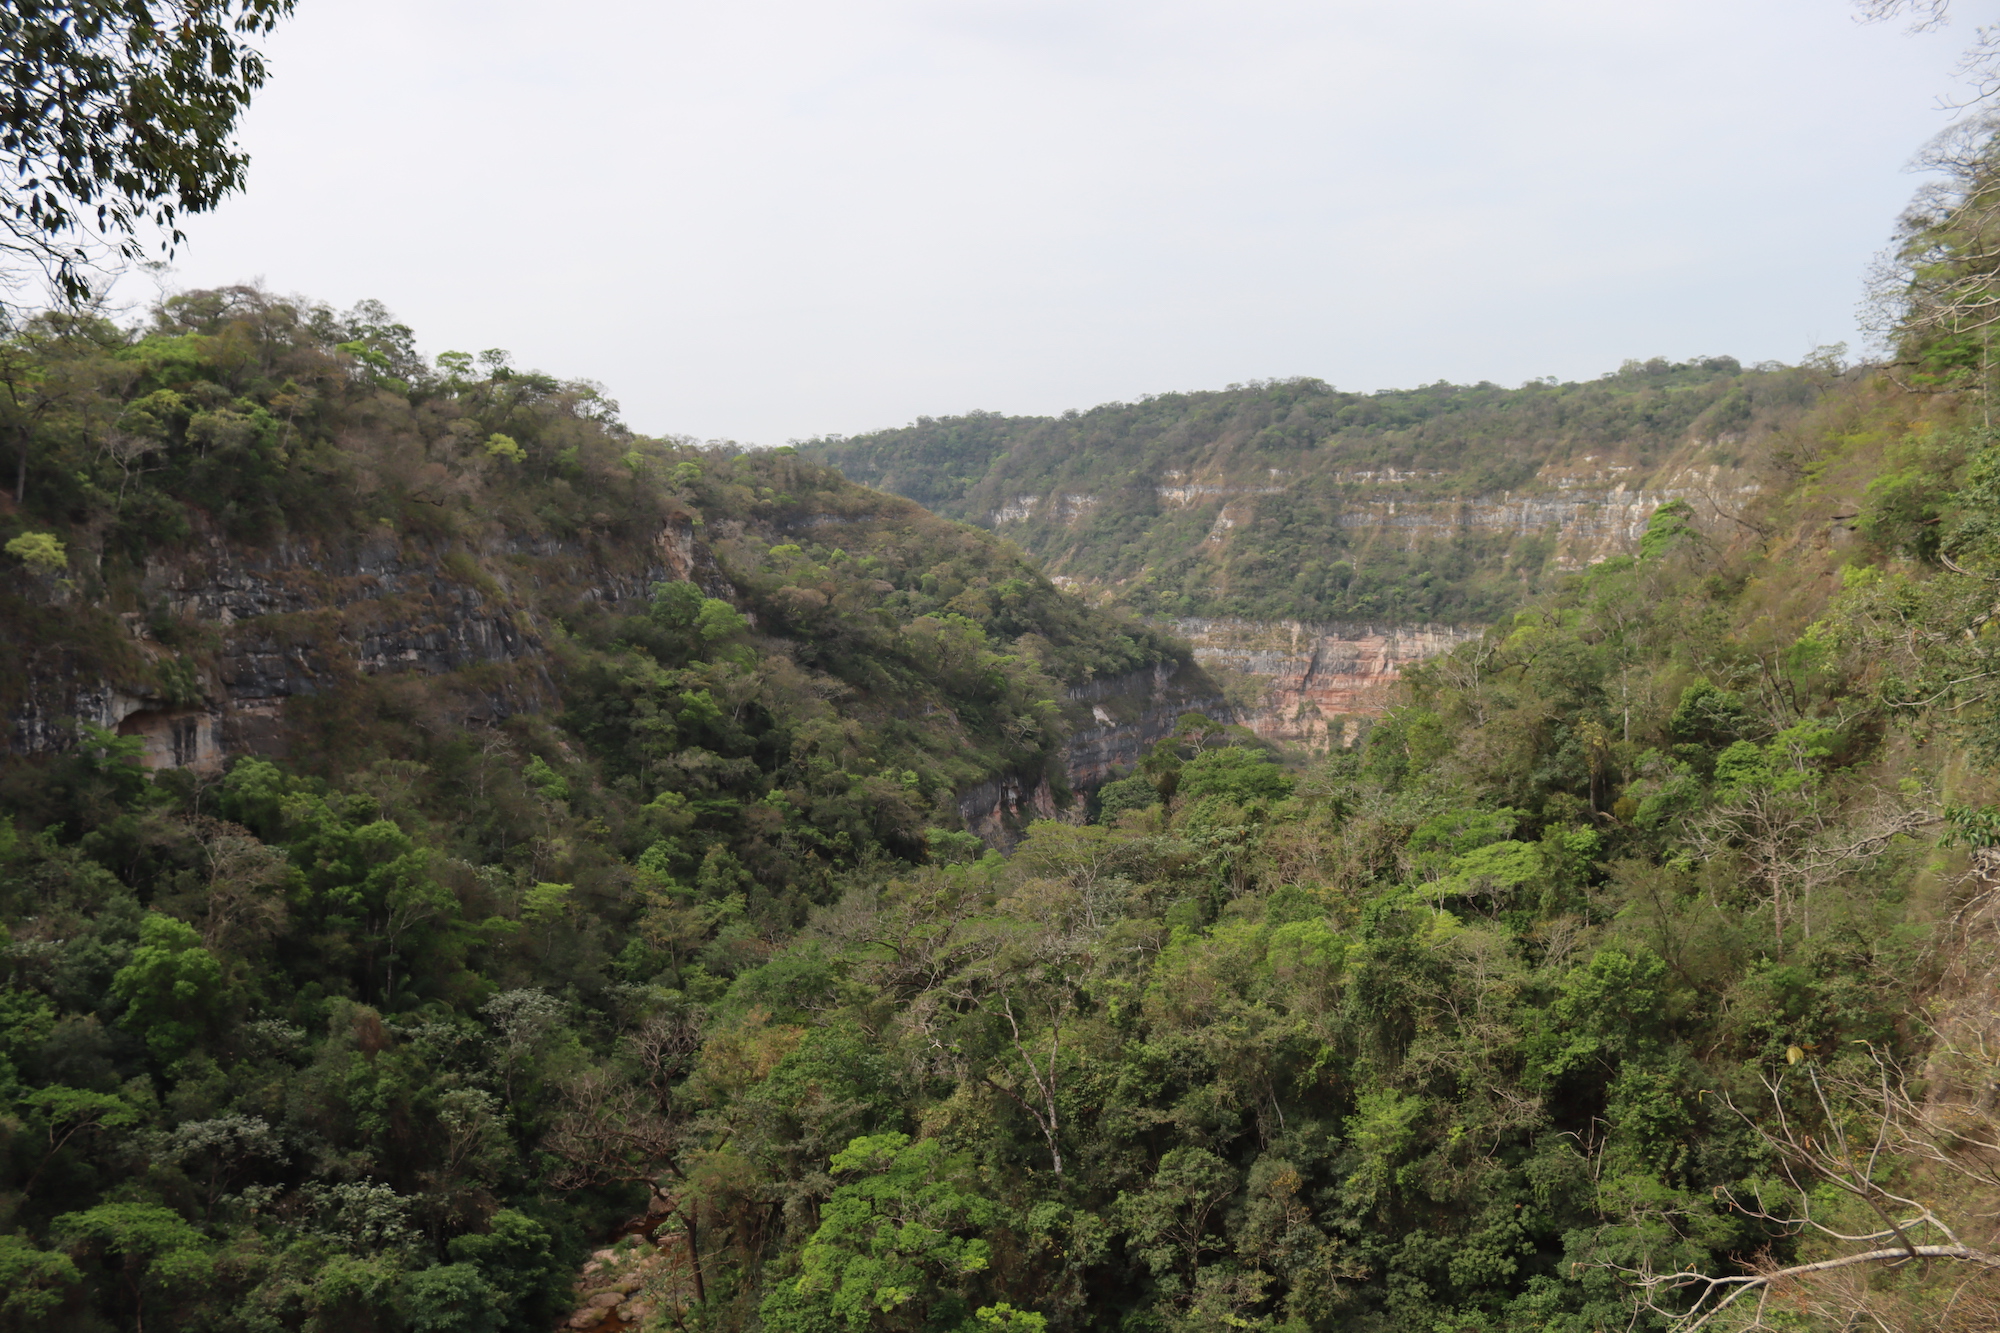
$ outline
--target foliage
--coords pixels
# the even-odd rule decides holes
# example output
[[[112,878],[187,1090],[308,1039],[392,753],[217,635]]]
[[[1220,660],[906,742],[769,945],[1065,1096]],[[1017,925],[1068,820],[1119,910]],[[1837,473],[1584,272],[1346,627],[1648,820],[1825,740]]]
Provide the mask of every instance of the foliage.
[[[163,690],[154,655],[184,654],[196,686],[229,660],[211,627],[145,600],[144,570],[265,539],[383,552],[538,639],[542,677],[489,661],[424,674],[353,671],[286,706],[287,756],[234,754],[220,773],[142,768],[142,741],[84,725],[68,747],[0,770],[1,1322],[47,1328],[534,1329],[560,1321],[568,1280],[604,1236],[641,1228],[664,1248],[636,1297],[654,1326],[793,1330],[1658,1330],[1630,1274],[1810,1258],[1812,1241],[1722,1200],[1770,1193],[1781,1070],[1842,1071],[1865,1050],[1912,1067],[1928,1041],[1911,1016],[1963,959],[1972,876],[1996,838],[1986,671],[1991,447],[1964,407],[1881,380],[1835,382],[1784,443],[1798,464],[1727,539],[1663,508],[1641,553],[1550,584],[1456,653],[1414,670],[1356,748],[1297,766],[1218,718],[1186,714],[1121,779],[988,847],[961,825],[965,792],[1058,779],[1083,686],[1179,663],[1170,640],[1067,593],[994,538],[851,485],[801,453],[742,455],[626,433],[594,390],[456,356],[426,367],[384,311],[328,312],[243,291],[175,298],[143,333],[103,329],[22,352],[96,367],[30,425],[37,462],[20,522],[68,543],[76,588],[6,574],[0,685],[20,693],[27,641],[60,645],[85,670]],[[268,624],[301,651],[333,652],[355,623],[338,607]],[[150,448],[128,477],[85,444],[106,420]],[[1685,371],[1654,389],[1704,393],[1737,373]],[[1928,490],[1872,484],[1951,456]]]
[[[1210,392],[1164,394],[1050,418],[971,413],[863,435],[812,440],[801,449],[863,483],[908,496],[940,513],[1005,532],[1056,572],[1152,616],[1379,623],[1484,623],[1557,583],[1558,524],[1528,527],[1513,515],[1524,504],[1572,502],[1579,492],[1641,489],[1656,475],[1664,486],[1690,462],[1743,468],[1811,408],[1829,374],[1824,366],[1744,368],[1730,357],[1675,363],[1656,358],[1583,383],[1530,382],[1516,389],[1444,383],[1368,394],[1339,391],[1315,379],[1269,381]],[[1493,511],[1481,524],[1460,521],[1468,504]],[[1667,505],[1663,522],[1688,515],[1685,501]]]
[[[806,1333],[825,1327],[860,1331],[894,1327],[952,1328],[970,1310],[962,1291],[964,1284],[988,1268],[992,1245],[986,1237],[965,1232],[990,1232],[1000,1220],[996,1206],[951,1177],[964,1174],[969,1163],[948,1159],[935,1139],[913,1144],[905,1134],[894,1133],[859,1137],[830,1160],[832,1171],[860,1173],[858,1178],[837,1186],[821,1208],[821,1223],[799,1253],[799,1276],[776,1287],[761,1309],[765,1328]]]
[[[29,532],[11,539],[5,545],[6,552],[21,560],[26,567],[39,574],[51,574],[60,572],[67,566],[67,555],[64,545],[53,534],[44,532]]]
[[[266,33],[292,11],[294,0],[180,0],[172,4],[127,0],[64,0],[60,3],[10,6],[0,25],[0,138],[12,180],[0,200],[12,241],[4,247],[46,265],[60,295],[74,302],[90,295],[89,251],[78,234],[89,228],[109,237],[127,258],[141,253],[134,237],[150,221],[180,243],[179,219],[208,209],[242,184],[248,159],[231,142],[238,118],[267,73],[262,57],[243,39]]]

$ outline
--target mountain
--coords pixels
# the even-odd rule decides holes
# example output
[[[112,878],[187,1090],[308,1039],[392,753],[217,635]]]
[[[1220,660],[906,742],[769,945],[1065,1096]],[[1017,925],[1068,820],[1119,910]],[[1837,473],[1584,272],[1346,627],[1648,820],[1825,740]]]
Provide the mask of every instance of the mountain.
[[[1570,516],[1574,535],[1474,529],[1470,480],[1395,499],[1335,492],[1347,553],[1470,544],[1439,606],[1497,606],[1492,623],[1318,621],[1278,600],[1154,605],[1275,663],[1395,661],[1400,674],[1325,754],[1284,756],[1227,717],[1245,688],[1115,603],[1151,566],[1074,542],[1052,561],[1137,574],[1068,591],[1015,543],[844,478],[811,449],[742,454],[633,435],[599,390],[452,353],[425,364],[392,318],[231,290],[174,297],[137,328],[49,315],[0,342],[0,416],[22,480],[0,519],[0,698],[11,724],[0,797],[0,1329],[763,1330],[769,1333],[1687,1329],[1732,1291],[1802,1327],[1987,1328],[2000,1301],[1993,1226],[2000,835],[1994,588],[2000,567],[2000,444],[1987,424],[1982,337],[1911,333],[1896,365],[1850,372],[1667,367],[1572,389],[1625,447],[1545,434],[1513,490]],[[1265,531],[1253,507],[1187,564],[1276,600],[1228,540]],[[1606,505],[1557,484],[1588,462],[1646,511],[1604,538]],[[1739,392],[1751,415],[1733,444],[1703,425]],[[1297,384],[1239,391],[1243,404],[1336,398]]]
[[[1403,392],[1341,393],[1314,379],[1263,383],[1216,392],[1170,394],[1046,418],[974,413],[866,435],[808,441],[801,451],[861,481],[1010,537],[1064,585],[1126,605],[1194,640],[1202,663],[1267,687],[1244,692],[1238,710],[1266,737],[1312,742],[1351,735],[1355,719],[1379,710],[1383,687],[1405,664],[1423,659],[1589,563],[1633,550],[1651,512],[1677,498],[1694,505],[1702,522],[1731,525],[1765,479],[1761,461],[1838,377],[1832,365],[1746,369],[1728,357],[1679,364],[1653,359],[1586,383],[1533,382],[1518,389],[1441,383]]]
[[[495,367],[485,377],[437,376],[409,362],[399,330],[238,291],[178,297],[140,337],[100,324],[43,328],[25,349],[42,361],[20,375],[42,397],[25,474],[27,510],[55,521],[68,553],[0,602],[0,692],[17,754],[73,745],[72,718],[142,740],[149,764],[213,771],[235,754],[287,755],[324,770],[398,756],[423,718],[476,728],[565,710],[601,729],[652,716],[664,753],[703,736],[711,758],[666,775],[643,745],[615,760],[643,804],[668,785],[731,806],[762,800],[836,697],[847,720],[827,759],[907,776],[862,801],[873,827],[920,856],[924,821],[999,823],[998,796],[960,815],[960,793],[1008,789],[1049,815],[1068,798],[1067,737],[1112,709],[1127,723],[1213,692],[1166,638],[1065,596],[1011,549],[791,455],[704,452],[631,436],[594,389]],[[727,720],[678,724],[669,686],[727,703]],[[691,589],[687,603],[656,600],[668,581]]]

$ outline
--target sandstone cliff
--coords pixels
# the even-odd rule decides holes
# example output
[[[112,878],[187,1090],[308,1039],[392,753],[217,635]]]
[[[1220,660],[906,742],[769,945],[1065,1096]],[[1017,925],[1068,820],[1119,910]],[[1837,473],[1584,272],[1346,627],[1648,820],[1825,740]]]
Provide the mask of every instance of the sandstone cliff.
[[[1236,704],[1230,715],[1266,739],[1317,748],[1352,743],[1360,720],[1379,714],[1392,684],[1402,669],[1478,636],[1479,630],[1460,627],[1345,624],[1310,625],[1295,621],[1266,622],[1188,618],[1174,622],[1174,629],[1193,643],[1195,661],[1207,668],[1252,678],[1262,690],[1256,702]]]

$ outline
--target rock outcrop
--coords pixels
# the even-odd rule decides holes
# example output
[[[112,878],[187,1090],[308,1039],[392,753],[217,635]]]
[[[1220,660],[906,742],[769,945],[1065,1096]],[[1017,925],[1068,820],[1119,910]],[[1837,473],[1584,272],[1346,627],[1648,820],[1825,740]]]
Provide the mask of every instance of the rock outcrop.
[[[1553,539],[1556,568],[1579,569],[1634,548],[1654,510],[1673,499],[1691,502],[1704,519],[1735,514],[1760,489],[1734,469],[1697,461],[1656,470],[1639,485],[1633,484],[1634,466],[1585,455],[1575,461],[1541,468],[1534,490],[1471,495],[1437,494],[1425,475],[1355,473],[1337,526],[1378,541],[1386,537],[1412,548],[1425,541],[1447,540],[1469,532],[1524,537],[1546,534]]]
[[[1422,625],[1306,624],[1302,622],[1186,619],[1174,622],[1174,629],[1192,642],[1196,661],[1204,667],[1256,678],[1263,688],[1261,702],[1231,709],[1231,717],[1267,739],[1321,748],[1351,743],[1359,720],[1381,712],[1388,687],[1405,667],[1453,648],[1481,631],[1448,626]]]
[[[1076,807],[1074,802],[1060,802],[1048,777],[1042,774],[1020,775],[1007,775],[981,783],[958,793],[957,809],[966,831],[974,833],[991,847],[1011,848],[1027,825],[1037,820],[1066,818]]]
[[[403,673],[454,677],[452,694],[466,721],[483,722],[546,706],[556,698],[547,665],[547,630],[524,593],[559,583],[581,601],[637,606],[655,581],[679,577],[716,585],[714,565],[686,530],[669,527],[640,558],[609,558],[583,543],[552,540],[498,542],[476,551],[452,544],[377,539],[342,548],[292,542],[254,551],[213,540],[192,555],[150,561],[138,592],[149,611],[121,617],[137,668],[112,681],[91,673],[71,647],[30,647],[25,655],[25,689],[9,720],[8,750],[19,755],[62,748],[73,741],[69,718],[142,739],[146,766],[213,769],[232,753],[282,754],[287,749],[286,701],[321,694],[357,678]]]
[[[679,1327],[680,1317],[700,1301],[702,1290],[687,1232],[659,1211],[653,1210],[622,1225],[612,1244],[592,1252],[573,1285],[574,1310],[560,1326],[569,1333],[613,1333],[663,1325],[664,1319]]]
[[[463,722],[486,723],[555,705],[548,617],[570,601],[637,610],[659,580],[691,581],[711,595],[735,595],[707,543],[679,522],[636,553],[553,539],[495,541],[482,547],[378,538],[341,548],[296,541],[253,550],[217,541],[148,565],[138,592],[148,610],[118,617],[122,668],[84,661],[73,643],[30,646],[23,656],[23,690],[8,719],[7,750],[18,755],[59,750],[76,743],[75,721],[141,739],[147,767],[217,771],[232,754],[283,756],[293,745],[287,705],[368,678],[403,674],[429,677]],[[1001,775],[957,794],[963,825],[995,846],[1009,846],[1034,819],[1072,817],[1083,807],[1068,797],[1131,765],[1187,711],[1227,717],[1227,701],[1197,664],[1174,662],[1071,689],[1066,710],[1075,728],[1066,750],[1066,784],[1041,773]],[[49,598],[72,596],[50,584]]]
[[[1078,720],[1064,751],[1064,777],[1071,794],[1095,787],[1114,775],[1130,771],[1148,746],[1171,732],[1181,715],[1197,711],[1221,721],[1233,720],[1229,702],[1209,675],[1196,662],[1167,662],[1146,670],[1088,682],[1067,690],[1069,713]],[[1082,819],[1083,803],[1060,796],[1047,774],[1005,775],[959,793],[958,811],[965,828],[995,847],[1011,847],[1027,824],[1039,819]]]
[[[1178,718],[1189,712],[1201,712],[1219,721],[1235,721],[1229,702],[1216,682],[1196,662],[1161,665],[1149,670],[1092,682],[1069,690],[1070,700],[1089,707],[1094,725],[1082,726],[1070,735],[1066,767],[1071,785],[1080,788],[1098,785],[1118,770],[1129,771],[1146,748],[1172,731]]]

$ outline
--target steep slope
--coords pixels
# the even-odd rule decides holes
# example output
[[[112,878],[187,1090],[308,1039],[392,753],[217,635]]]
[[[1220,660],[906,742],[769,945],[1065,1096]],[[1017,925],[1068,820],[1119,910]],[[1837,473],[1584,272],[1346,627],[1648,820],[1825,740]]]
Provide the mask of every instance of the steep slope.
[[[1834,375],[1830,366],[1744,370],[1728,357],[1688,364],[1636,363],[1592,383],[1428,387],[1363,396],[1304,380],[1160,397],[1046,419],[978,414],[802,446],[852,477],[1009,536],[1038,558],[1059,582],[1114,599],[1195,639],[1202,660],[1269,678],[1270,699],[1246,712],[1267,736],[1321,738],[1343,715],[1379,709],[1380,689],[1404,665],[1452,641],[1451,628],[1484,625],[1563,574],[1631,548],[1659,504],[1686,499],[1702,522],[1731,526],[1762,479],[1748,463],[1816,401]],[[1277,640],[1324,645],[1273,654]],[[1322,680],[1317,657],[1342,664]]]
[[[394,325],[224,292],[170,305],[148,331],[47,327],[11,347],[37,368],[26,505],[6,512],[1,678],[20,750],[0,763],[0,1329],[615,1330],[1423,1333],[1670,1329],[1689,1297],[1645,1278],[1837,1257],[1843,1243],[1788,1222],[1810,1207],[1840,1236],[1869,1235],[1890,1193],[1991,1252],[1994,1077],[1979,953],[1993,938],[2000,459],[1974,378],[1851,376],[1741,459],[1762,487],[1727,524],[1663,505],[1628,554],[1564,575],[1496,625],[1411,669],[1353,747],[1293,769],[1182,704],[1213,688],[1153,631],[1058,590],[1004,541],[855,485],[793,452],[743,457],[630,436],[593,391],[458,358],[417,366]],[[1989,1328],[1993,1280],[1941,1254],[1861,1283],[1786,1288],[1800,1327]],[[1139,766],[1093,794],[1094,823],[1052,818],[1065,774]],[[1890,1137],[1858,1179],[1838,1144],[1887,1101]],[[1254,651],[1337,662],[1303,629]],[[1956,1050],[1912,1018],[1935,999],[1965,1040]],[[59,724],[71,707],[126,729]]]
[[[0,701],[10,722],[0,793],[0,1327],[548,1328],[560,1315],[584,1245],[648,1202],[638,1177],[561,1164],[589,1064],[600,1054],[684,1078],[703,1010],[809,920],[885,874],[986,860],[1034,818],[1083,815],[1070,779],[1096,780],[1216,693],[1179,645],[1057,589],[1010,545],[785,452],[749,456],[633,436],[597,390],[447,353],[432,371],[380,310],[332,311],[234,289],[175,297],[142,329],[50,316],[3,344],[22,502],[0,501]]]
[[[651,604],[655,585],[677,580],[744,613],[740,631],[699,634],[659,658],[708,657],[698,688],[729,702],[733,722],[775,690],[802,714],[737,747],[782,746],[828,698],[868,737],[847,759],[912,775],[895,790],[905,841],[924,819],[971,820],[997,836],[1019,808],[1050,815],[1067,798],[1066,737],[1109,719],[1121,754],[1169,728],[1181,705],[1215,694],[1159,635],[1065,597],[1008,548],[788,454],[731,456],[631,437],[592,388],[494,369],[482,379],[401,364],[396,328],[348,325],[246,292],[182,297],[138,340],[101,326],[42,330],[41,360],[69,377],[36,424],[25,513],[50,514],[68,557],[0,596],[0,688],[17,754],[73,745],[72,718],[143,739],[149,764],[212,770],[233,754],[314,756],[336,742],[360,754],[376,743],[367,720],[394,693],[457,724],[490,724],[522,711],[577,710],[580,680],[621,694],[611,710],[645,707],[617,672],[620,652],[657,647],[674,613]],[[354,727],[329,737],[326,718],[349,713]],[[699,650],[727,641],[723,659]]]

